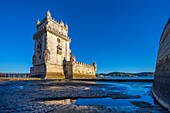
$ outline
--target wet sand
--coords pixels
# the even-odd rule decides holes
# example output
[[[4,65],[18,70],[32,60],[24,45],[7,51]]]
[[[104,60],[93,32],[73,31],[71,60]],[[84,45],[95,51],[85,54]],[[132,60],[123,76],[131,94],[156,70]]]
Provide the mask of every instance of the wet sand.
[[[94,105],[86,105],[76,104],[76,99],[87,98],[102,98],[123,99],[140,99],[142,95],[151,95],[150,91],[152,87],[147,88],[146,84],[147,91],[142,93],[135,93],[135,90],[132,94],[127,92],[128,90],[133,91],[127,88],[132,84],[128,83],[124,85],[117,83],[96,82],[80,81],[58,81],[50,80],[46,81],[35,79],[14,79],[0,78],[0,113],[15,112],[20,112],[24,113],[37,112],[43,113],[47,112],[56,113],[113,113],[130,112],[128,113],[135,112],[153,112],[157,113],[162,112],[168,112],[158,104],[151,105],[146,102],[139,101],[133,102],[133,106],[116,106]],[[139,85],[135,87],[141,87]]]

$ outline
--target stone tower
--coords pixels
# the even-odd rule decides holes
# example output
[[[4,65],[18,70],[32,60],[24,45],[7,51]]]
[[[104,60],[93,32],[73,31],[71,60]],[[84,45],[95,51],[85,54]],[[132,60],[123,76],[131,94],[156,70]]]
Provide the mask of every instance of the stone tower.
[[[63,21],[58,22],[53,19],[52,20],[51,13],[47,10],[46,16],[40,23],[39,19],[36,26],[37,30],[35,34],[33,35],[34,43],[34,49],[33,62],[32,60],[33,67],[31,67],[30,71],[30,75],[31,77],[35,77],[51,79],[62,79],[69,78],[67,79],[78,78],[95,78],[95,73],[97,69],[97,65],[95,61],[93,64],[87,64],[80,62],[78,62],[73,54],[71,54],[70,45],[71,40],[68,36],[68,26],[63,23]]]
[[[70,60],[70,52],[71,54],[70,45],[71,40],[68,36],[68,26],[66,25],[64,25],[63,21],[57,22],[56,21],[52,19],[50,11],[47,11],[46,16],[40,23],[39,19],[36,26],[37,30],[33,37],[35,45],[34,46],[34,54],[32,59],[34,60],[32,62],[33,66],[30,70],[31,76],[45,78],[66,78],[64,77],[63,64],[63,60],[65,59],[66,61]]]

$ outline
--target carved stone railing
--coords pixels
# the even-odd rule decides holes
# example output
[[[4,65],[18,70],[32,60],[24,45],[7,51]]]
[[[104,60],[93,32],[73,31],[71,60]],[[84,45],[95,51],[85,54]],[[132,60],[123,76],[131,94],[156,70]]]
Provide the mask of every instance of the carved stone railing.
[[[47,25],[46,28],[47,31],[51,32],[51,33],[60,37],[64,39],[65,40],[70,41],[71,39],[61,32],[60,33],[57,29],[53,28],[52,27]]]
[[[51,26],[46,25],[46,27],[42,27],[41,30],[37,31],[34,35],[33,38],[34,36],[34,40],[35,39],[42,36],[45,32],[46,34],[46,30],[47,31],[57,36],[58,36],[67,41],[70,41],[71,43],[71,38],[70,38],[62,33],[63,32],[60,32],[56,29],[51,27]]]

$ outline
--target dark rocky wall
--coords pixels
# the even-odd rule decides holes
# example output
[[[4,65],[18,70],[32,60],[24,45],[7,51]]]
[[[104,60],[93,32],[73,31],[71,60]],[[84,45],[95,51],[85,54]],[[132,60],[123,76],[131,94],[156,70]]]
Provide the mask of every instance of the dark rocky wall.
[[[153,95],[159,103],[170,111],[170,19],[169,19],[162,33],[160,41],[159,49],[157,58],[156,69],[154,78],[153,87],[152,89]]]

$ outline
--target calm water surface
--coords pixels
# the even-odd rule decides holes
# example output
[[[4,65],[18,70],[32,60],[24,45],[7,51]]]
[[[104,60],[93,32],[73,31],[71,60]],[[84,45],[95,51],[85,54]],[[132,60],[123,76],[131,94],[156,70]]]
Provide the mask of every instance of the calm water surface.
[[[124,94],[126,94],[132,96],[139,96],[139,98],[131,99],[120,99],[104,98],[90,98],[86,99],[82,98],[77,99],[75,103],[77,106],[77,104],[82,105],[96,105],[113,106],[134,106],[131,103],[131,101],[139,101],[146,102],[152,105],[155,105],[153,98],[151,94],[152,83],[148,82],[95,82],[98,84],[105,84],[105,87],[102,88],[102,90],[107,91],[112,89],[109,88],[113,87],[117,87],[117,90],[112,90],[113,93],[114,92],[118,92]]]

